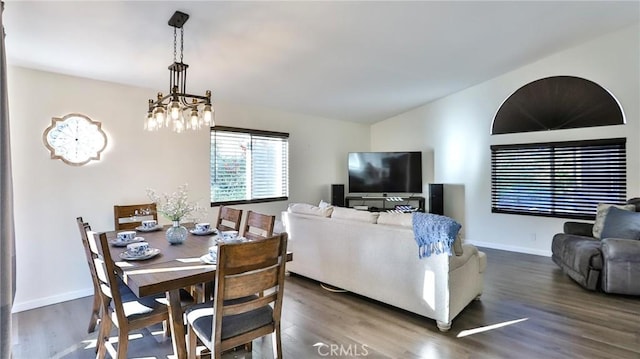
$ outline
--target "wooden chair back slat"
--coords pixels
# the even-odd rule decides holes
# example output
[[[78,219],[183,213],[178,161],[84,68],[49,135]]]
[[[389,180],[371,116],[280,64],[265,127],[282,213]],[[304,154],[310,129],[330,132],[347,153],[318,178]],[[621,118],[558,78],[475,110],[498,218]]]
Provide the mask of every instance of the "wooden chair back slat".
[[[225,264],[225,270],[227,274],[234,274],[238,272],[244,272],[250,270],[254,267],[267,267],[278,263],[279,255],[277,251],[280,243],[272,241],[267,241],[259,245],[247,246],[234,246],[223,252],[218,252]],[[258,239],[257,242],[261,242],[265,239]]]
[[[231,299],[240,298],[259,293],[261,293],[277,285],[278,275],[278,266],[265,270],[257,270],[241,276],[227,278],[225,294],[224,300]]]
[[[225,305],[223,309],[223,315],[235,315],[239,314],[259,308],[272,302],[276,300],[276,293],[272,293],[258,298],[258,299],[247,302],[241,304]]]

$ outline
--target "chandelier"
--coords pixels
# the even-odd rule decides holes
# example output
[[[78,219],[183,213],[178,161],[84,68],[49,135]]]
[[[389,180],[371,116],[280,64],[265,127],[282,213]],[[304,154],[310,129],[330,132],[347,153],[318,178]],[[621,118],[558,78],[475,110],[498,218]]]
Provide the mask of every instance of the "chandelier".
[[[188,130],[196,130],[204,126],[214,126],[214,113],[211,103],[211,91],[207,90],[204,96],[194,95],[186,93],[186,80],[188,65],[183,62],[183,37],[184,31],[183,26],[189,18],[188,14],[176,11],[167,23],[174,28],[174,40],[173,63],[168,67],[170,74],[170,94],[164,95],[159,91],[156,100],[149,99],[147,116],[143,127],[149,131],[154,131],[164,127],[169,128],[178,133]],[[177,60],[177,29],[180,29],[180,61]]]

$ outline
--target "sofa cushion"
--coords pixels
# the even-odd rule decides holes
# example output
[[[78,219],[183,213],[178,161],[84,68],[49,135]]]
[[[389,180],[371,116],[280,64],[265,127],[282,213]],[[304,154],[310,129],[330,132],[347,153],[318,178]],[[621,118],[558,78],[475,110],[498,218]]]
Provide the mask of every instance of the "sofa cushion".
[[[611,207],[608,212],[607,216],[605,218],[604,225],[601,234],[601,238],[640,239],[640,213],[619,209],[615,207]]]
[[[392,225],[405,227],[412,228],[412,213],[395,213],[381,212],[377,220],[377,224]]]
[[[333,211],[334,207],[330,206],[320,207],[309,204],[303,203],[293,203],[288,205],[288,211],[292,213],[311,215],[322,217],[330,217]]]
[[[635,211],[635,205],[631,204],[623,205],[619,205],[600,203],[597,207],[597,211],[595,221],[592,229],[592,233],[594,238],[601,239],[601,234],[606,216],[609,210],[609,208],[613,207],[629,211]]]
[[[338,207],[334,207],[333,211],[331,214],[331,218],[352,220],[370,223],[376,224],[380,213],[377,212],[372,212],[364,211],[348,208]]]

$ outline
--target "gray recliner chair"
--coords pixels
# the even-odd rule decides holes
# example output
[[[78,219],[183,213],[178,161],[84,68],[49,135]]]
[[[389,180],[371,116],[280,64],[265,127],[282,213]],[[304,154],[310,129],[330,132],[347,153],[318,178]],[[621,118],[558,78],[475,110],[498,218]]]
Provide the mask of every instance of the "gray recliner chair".
[[[571,278],[588,290],[596,290],[600,289],[604,292],[629,295],[640,295],[640,240],[636,239],[608,238],[598,239],[593,237],[593,224],[580,222],[569,222],[564,223],[563,233],[556,234],[552,241],[552,260]],[[636,212],[640,212],[640,198],[633,198],[626,203],[636,205]]]

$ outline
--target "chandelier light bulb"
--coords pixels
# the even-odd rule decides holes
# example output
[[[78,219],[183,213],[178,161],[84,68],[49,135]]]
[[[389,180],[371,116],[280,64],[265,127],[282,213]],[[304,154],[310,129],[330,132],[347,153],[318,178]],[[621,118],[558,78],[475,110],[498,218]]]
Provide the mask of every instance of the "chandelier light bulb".
[[[197,108],[193,107],[195,108],[192,108],[190,116],[190,121],[191,129],[195,129],[194,130],[199,128],[198,124],[198,120],[199,121]]]
[[[175,121],[179,119],[181,115],[181,108],[180,103],[176,100],[171,101],[171,102],[168,107],[169,112],[172,120]]]
[[[154,129],[150,128],[155,124],[155,121],[152,113],[151,112],[147,112],[147,114],[146,118],[144,122],[144,129],[147,130],[151,131]],[[153,120],[153,124],[152,122]]]
[[[157,123],[163,123],[165,120],[165,109],[161,106],[156,106],[154,110],[153,109],[153,114]]]
[[[173,122],[173,130],[177,133],[181,133],[184,131],[185,125],[184,121],[185,122],[183,117],[180,117],[178,120],[174,121]]]
[[[206,104],[203,109],[203,118],[204,124],[208,125],[208,126],[212,124],[213,120],[213,110],[211,105],[210,104]]]

